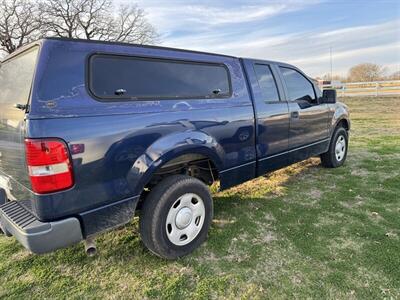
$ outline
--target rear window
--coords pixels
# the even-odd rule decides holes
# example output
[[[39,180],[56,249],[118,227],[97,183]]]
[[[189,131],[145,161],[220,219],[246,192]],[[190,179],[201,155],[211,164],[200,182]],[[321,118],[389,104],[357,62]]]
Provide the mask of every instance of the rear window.
[[[280,101],[279,97],[278,92],[274,78],[270,68],[269,65],[257,64],[255,64],[254,67],[259,85],[260,88],[262,93],[263,101],[266,102],[271,102]]]
[[[38,51],[38,47],[34,47],[6,61],[0,65],[0,104],[27,104],[32,82]]]
[[[92,93],[98,98],[111,100],[126,99],[136,100],[141,99],[163,99],[196,98],[220,98],[229,97],[231,93],[230,80],[228,70],[224,65],[208,63],[203,63],[157,59],[130,57],[110,55],[95,55],[90,58],[89,83],[89,87]]]

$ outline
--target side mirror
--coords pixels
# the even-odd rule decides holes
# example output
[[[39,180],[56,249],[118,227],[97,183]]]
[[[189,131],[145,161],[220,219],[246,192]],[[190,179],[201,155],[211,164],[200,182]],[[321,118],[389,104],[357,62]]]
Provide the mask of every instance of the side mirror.
[[[323,94],[321,98],[320,99],[320,103],[336,103],[336,100],[337,94],[335,89],[326,89],[328,90],[323,90]]]

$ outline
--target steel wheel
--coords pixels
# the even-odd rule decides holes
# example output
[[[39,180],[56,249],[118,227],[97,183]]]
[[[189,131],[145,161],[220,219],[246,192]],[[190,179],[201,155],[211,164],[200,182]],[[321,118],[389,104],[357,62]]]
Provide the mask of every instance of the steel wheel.
[[[348,148],[348,133],[346,129],[342,127],[337,127],[332,135],[330,144],[327,152],[321,154],[321,162],[324,167],[331,168],[336,168],[342,166],[346,160]]]
[[[171,175],[160,182],[152,189],[144,201],[141,209],[140,222],[139,228],[143,242],[148,249],[158,256],[168,259],[175,259],[190,254],[196,249],[206,240],[213,216],[213,203],[211,195],[207,186],[201,180],[185,175]]]
[[[166,221],[166,230],[167,236],[171,243],[178,246],[183,246],[193,241],[200,232],[203,226],[205,218],[205,208],[203,200],[197,195],[193,193],[186,193],[177,199],[173,204],[169,210]]]
[[[344,136],[342,135],[340,135],[337,139],[335,149],[335,154],[337,161],[341,161],[344,158],[346,150],[346,141]]]

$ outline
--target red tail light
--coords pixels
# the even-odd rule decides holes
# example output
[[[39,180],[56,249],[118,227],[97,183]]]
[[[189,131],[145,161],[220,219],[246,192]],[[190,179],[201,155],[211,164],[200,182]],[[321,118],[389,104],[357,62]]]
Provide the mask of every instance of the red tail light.
[[[25,139],[26,158],[32,187],[32,190],[37,193],[48,193],[70,188],[73,184],[72,164],[71,163],[67,146],[63,141],[55,139]]]

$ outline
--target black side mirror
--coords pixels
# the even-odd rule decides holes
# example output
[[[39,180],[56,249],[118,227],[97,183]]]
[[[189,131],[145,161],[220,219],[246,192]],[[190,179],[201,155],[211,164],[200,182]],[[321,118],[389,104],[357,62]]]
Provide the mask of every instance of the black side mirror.
[[[335,89],[325,89],[327,90],[323,90],[323,94],[321,98],[320,99],[320,103],[336,103],[336,100],[337,94]]]

